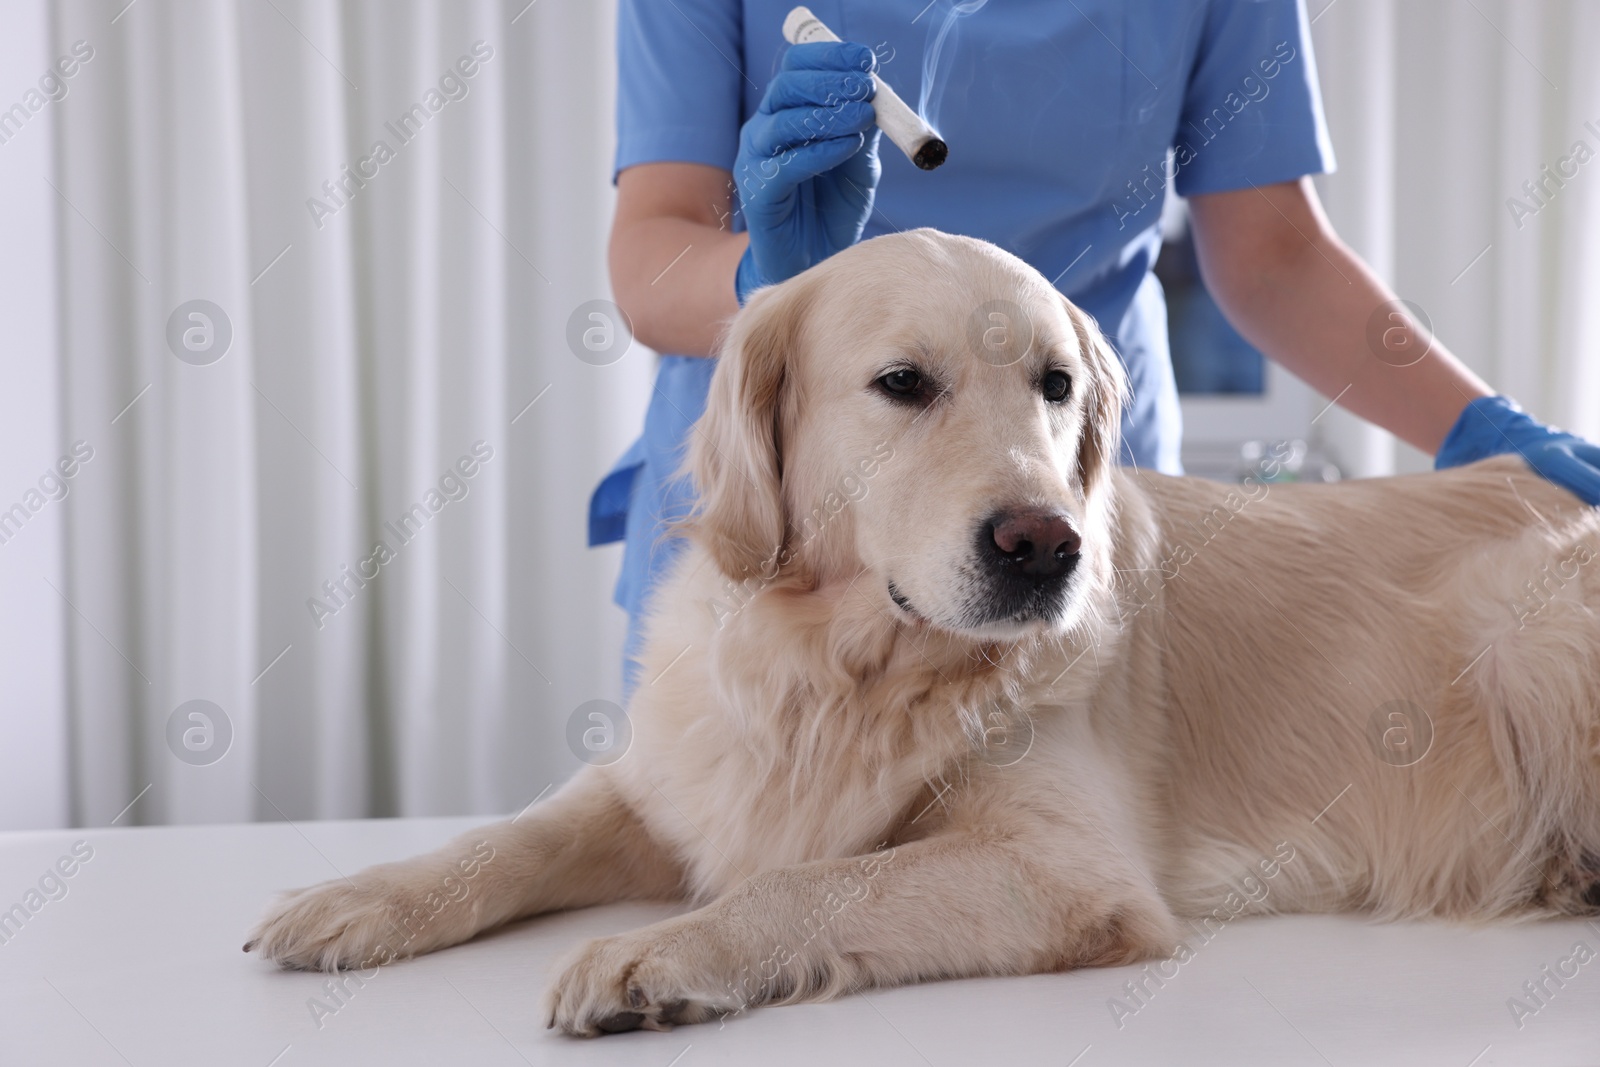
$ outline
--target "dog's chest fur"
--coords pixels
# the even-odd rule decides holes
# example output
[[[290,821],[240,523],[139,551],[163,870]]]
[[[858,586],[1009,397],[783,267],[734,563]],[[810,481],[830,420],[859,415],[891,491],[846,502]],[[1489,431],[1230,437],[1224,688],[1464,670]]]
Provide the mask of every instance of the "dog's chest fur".
[[[765,640],[763,610],[784,610],[782,603],[758,607],[709,641],[706,653],[689,652],[675,683],[684,693],[651,693],[636,702],[635,751],[618,768],[643,817],[684,863],[691,889],[703,896],[717,896],[764,869],[861,854],[895,841],[942,782],[954,779],[983,738],[998,709],[1006,709],[1015,674],[943,662],[949,651],[921,634],[877,626],[853,631],[848,613],[823,616],[816,627],[789,631],[811,647],[780,662],[746,657],[743,645]],[[794,627],[793,603],[785,625]]]

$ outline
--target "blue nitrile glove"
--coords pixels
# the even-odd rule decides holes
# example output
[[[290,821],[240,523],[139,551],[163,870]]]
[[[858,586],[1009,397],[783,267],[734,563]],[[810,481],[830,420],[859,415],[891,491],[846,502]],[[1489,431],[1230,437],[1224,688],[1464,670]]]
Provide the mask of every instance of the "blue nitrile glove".
[[[1528,415],[1510,397],[1494,396],[1477,398],[1468,404],[1442,443],[1434,462],[1438,470],[1513,451],[1521,454],[1532,470],[1551,482],[1569,490],[1591,505],[1600,505],[1600,446],[1543,424]]]
[[[819,42],[791,46],[784,54],[780,71],[772,80],[757,111],[743,126],[734,171],[750,242],[736,272],[735,287],[740,307],[754,288],[784,281],[859,240],[870,213],[881,168],[877,150],[879,137],[873,108],[875,56],[867,46],[849,42]]]

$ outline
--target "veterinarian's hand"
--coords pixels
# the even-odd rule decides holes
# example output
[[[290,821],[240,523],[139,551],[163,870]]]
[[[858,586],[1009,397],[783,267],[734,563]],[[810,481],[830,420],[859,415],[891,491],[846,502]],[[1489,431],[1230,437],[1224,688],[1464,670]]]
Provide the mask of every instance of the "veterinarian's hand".
[[[758,109],[742,129],[734,173],[751,242],[736,271],[736,293],[741,307],[753,289],[786,280],[859,240],[869,216],[881,170],[873,106],[875,57],[868,47],[850,42],[817,42],[789,48]]]
[[[1439,449],[1435,461],[1436,470],[1456,466],[1503,453],[1518,452],[1535,472],[1553,483],[1566,488],[1591,505],[1600,505],[1600,446],[1534,420],[1507,396],[1480,397],[1467,405]]]

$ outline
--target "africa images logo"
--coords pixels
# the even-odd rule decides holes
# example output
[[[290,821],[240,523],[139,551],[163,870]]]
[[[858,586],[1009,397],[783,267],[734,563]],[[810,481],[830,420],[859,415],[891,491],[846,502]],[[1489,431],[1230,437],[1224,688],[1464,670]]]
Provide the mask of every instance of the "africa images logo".
[[[420,500],[412,504],[393,520],[386,520],[382,527],[393,537],[395,544],[391,545],[388,538],[379,538],[368,555],[358,560],[354,567],[347,563],[342,565],[338,574],[322,583],[323,597],[307,597],[306,606],[318,630],[324,629],[326,619],[337,614],[355,600],[358,594],[380,575],[381,569],[399,557],[400,550],[415,540],[425,526],[449,504],[466,499],[470,492],[470,482],[495,455],[494,448],[480,439],[472,444],[470,455],[464,454],[439,477],[436,488],[429,488]]]
[[[396,119],[385,123],[384,128],[396,140],[393,147],[384,139],[375,140],[366,156],[341,166],[338,174],[321,185],[325,199],[314,196],[307,199],[306,206],[317,229],[322,229],[326,218],[338,213],[373,179],[377,177],[382,166],[397,158],[398,150],[413,141],[432,117],[442,111],[448,103],[464,100],[470,93],[470,81],[495,54],[493,47],[480,40],[471,45],[471,54],[462,56],[439,77],[437,87],[430,86],[422,95],[421,99],[402,112]]]
[[[1271,91],[1271,81],[1299,56],[1293,45],[1285,39],[1277,43],[1271,54],[1261,57],[1239,82],[1237,88],[1228,92],[1210,112],[1189,118],[1172,148],[1172,171],[1180,171],[1202,153],[1203,149],[1219,137],[1234,119],[1252,105],[1264,101]],[[1164,159],[1146,163],[1137,178],[1126,181],[1127,194],[1118,196],[1111,206],[1121,230],[1147,206],[1162,204],[1169,175]]]

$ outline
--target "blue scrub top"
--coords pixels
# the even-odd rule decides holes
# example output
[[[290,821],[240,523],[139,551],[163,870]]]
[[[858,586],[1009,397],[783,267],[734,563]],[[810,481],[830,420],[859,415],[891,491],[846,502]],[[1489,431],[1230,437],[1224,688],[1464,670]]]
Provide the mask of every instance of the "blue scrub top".
[[[1161,243],[1159,222],[1170,157],[1176,192],[1185,196],[1285,181],[1333,169],[1303,2],[1280,0],[992,0],[951,21],[954,0],[815,0],[807,6],[842,38],[871,46],[879,57],[879,73],[913,108],[923,102],[924,58],[944,34],[923,112],[951,147],[948,162],[934,172],[920,172],[885,138],[879,144],[884,170],[865,237],[923,226],[988,239],[1030,263],[1097,320],[1127,366],[1134,399],[1124,417],[1124,462],[1179,474],[1180,413],[1168,347],[1163,293],[1151,270]],[[741,125],[755,110],[787,47],[780,30],[792,0],[620,0],[618,48],[618,138],[614,172],[645,162],[695,162],[733,170]],[[678,546],[657,536],[663,522],[691,505],[689,487],[674,477],[690,427],[702,412],[714,360],[663,354],[643,433],[596,490],[590,505],[589,544],[627,540],[616,600],[637,621],[646,587]]]

